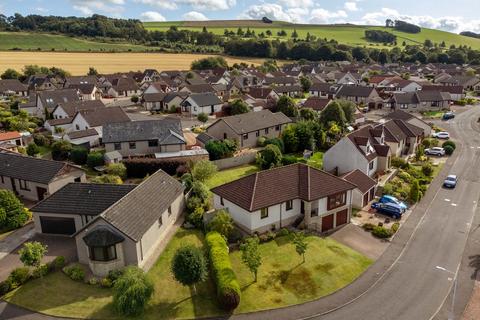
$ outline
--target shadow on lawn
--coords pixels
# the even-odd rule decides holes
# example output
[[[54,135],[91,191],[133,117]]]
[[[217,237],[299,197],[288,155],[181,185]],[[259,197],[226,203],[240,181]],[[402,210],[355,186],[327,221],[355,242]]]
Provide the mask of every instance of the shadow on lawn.
[[[317,295],[317,288],[310,271],[301,263],[289,270],[280,270],[271,272],[259,286],[259,289],[264,291],[271,290],[281,293],[284,289],[289,291],[299,297],[309,297]]]

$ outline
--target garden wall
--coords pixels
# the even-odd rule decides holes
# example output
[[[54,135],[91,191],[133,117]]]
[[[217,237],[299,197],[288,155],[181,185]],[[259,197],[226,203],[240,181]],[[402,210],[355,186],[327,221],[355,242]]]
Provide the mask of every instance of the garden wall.
[[[227,158],[213,161],[213,163],[217,166],[218,170],[223,170],[243,165],[249,164],[255,162],[256,158],[257,150],[252,150],[247,153],[247,152],[235,157]]]

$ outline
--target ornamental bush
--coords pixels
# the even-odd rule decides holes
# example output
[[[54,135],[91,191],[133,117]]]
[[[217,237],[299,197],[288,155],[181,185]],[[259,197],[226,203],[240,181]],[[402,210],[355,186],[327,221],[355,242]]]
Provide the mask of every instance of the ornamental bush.
[[[72,151],[70,153],[70,160],[74,162],[74,163],[78,165],[82,165],[86,164],[88,155],[88,151],[86,148],[82,147],[73,147]]]
[[[9,230],[21,227],[31,218],[31,212],[27,209],[24,206],[12,191],[4,189],[5,190],[0,190],[0,229],[9,229]]]
[[[93,152],[89,154],[88,153],[86,164],[89,166],[87,167],[93,168],[99,166],[103,166],[104,164],[104,157],[102,153],[98,152]]]
[[[372,231],[372,235],[376,236],[374,237],[385,239],[383,238],[388,238],[392,236],[392,234],[391,230],[386,228],[382,226],[375,226]]]
[[[146,276],[143,270],[134,266],[128,266],[125,270],[122,276],[117,279],[114,285],[113,304],[116,310],[123,315],[129,316],[133,316],[141,314],[152,295],[154,291],[154,287],[150,280]]]
[[[85,277],[85,272],[81,266],[77,264],[74,264],[63,268],[63,272],[70,278],[75,281],[83,281]]]
[[[451,146],[454,150],[456,149],[456,145],[455,142],[454,142],[450,140],[446,141],[442,144],[443,149],[444,148],[448,146]]]
[[[220,305],[226,310],[230,311],[235,309],[239,305],[241,293],[239,284],[235,274],[232,268],[229,256],[227,243],[220,233],[212,231],[208,233],[206,237],[206,242],[208,247],[212,273],[217,289],[217,298]]]
[[[29,280],[31,276],[30,271],[28,267],[20,267],[15,269],[10,273],[9,278],[10,283],[12,288],[15,288],[25,283]]]
[[[444,147],[446,155],[452,155],[455,149],[450,145],[448,145]]]

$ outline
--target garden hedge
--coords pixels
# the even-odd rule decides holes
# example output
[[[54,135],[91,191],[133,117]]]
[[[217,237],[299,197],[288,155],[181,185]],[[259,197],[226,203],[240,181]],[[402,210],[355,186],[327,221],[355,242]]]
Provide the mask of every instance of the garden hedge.
[[[235,274],[232,268],[229,256],[227,243],[220,233],[214,231],[208,233],[206,237],[206,241],[208,248],[212,272],[217,288],[217,297],[218,301],[223,308],[230,311],[235,309],[239,305],[241,293],[239,284]]]

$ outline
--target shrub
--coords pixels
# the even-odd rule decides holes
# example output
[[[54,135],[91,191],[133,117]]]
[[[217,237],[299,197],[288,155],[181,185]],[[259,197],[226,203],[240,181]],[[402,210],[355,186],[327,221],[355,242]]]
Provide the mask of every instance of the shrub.
[[[431,164],[429,163],[427,163],[422,166],[422,173],[427,177],[428,177],[432,176],[433,172],[433,168]]]
[[[31,276],[30,271],[28,267],[20,267],[15,269],[10,273],[9,277],[12,288],[15,288],[25,283],[29,280]]]
[[[397,157],[392,157],[391,161],[391,165],[394,167],[403,169],[407,169],[410,167],[409,163],[405,160],[401,158]]]
[[[281,228],[277,234],[277,236],[282,237],[282,236],[286,236],[290,235],[290,231],[286,228],[282,228],[282,230]]]
[[[451,146],[454,150],[456,149],[456,145],[455,142],[454,142],[450,140],[446,141],[442,144],[443,149],[444,148],[448,147],[446,146]]]
[[[241,293],[239,284],[235,274],[231,266],[228,250],[228,247],[223,237],[217,232],[209,232],[206,236],[206,242],[208,247],[210,260],[211,264],[212,274],[216,284],[217,290],[217,297],[218,301],[223,308],[227,310],[234,310],[239,305]]]
[[[100,184],[123,184],[123,182],[121,178],[119,176],[107,174],[105,174],[103,175],[97,176],[91,179],[92,184],[93,183]]]
[[[70,278],[75,281],[83,281],[85,277],[85,272],[81,266],[77,264],[74,264],[63,268],[63,272]]]
[[[448,145],[444,147],[446,155],[452,155],[455,149],[450,145]]]
[[[205,113],[200,113],[199,115],[198,113],[197,120],[203,123],[206,123],[208,120],[208,115]]]
[[[57,256],[53,261],[53,265],[56,270],[60,270],[65,266],[66,260],[64,256]]]
[[[104,157],[102,153],[98,152],[93,152],[89,154],[88,154],[86,163],[90,168],[94,168],[98,166],[103,166],[104,164]]]
[[[231,243],[237,243],[243,239],[243,235],[242,233],[238,228],[234,228],[230,233],[228,238],[228,242]]]
[[[366,223],[362,225],[362,228],[366,231],[372,231],[376,226],[374,224],[370,223]]]
[[[214,175],[218,170],[217,166],[212,162],[208,160],[201,160],[196,162],[191,170],[191,174],[194,180],[201,181],[199,182],[204,182],[206,181]]]
[[[125,270],[123,269],[114,269],[109,271],[107,277],[112,283],[115,283],[116,280],[122,276]]]
[[[395,222],[391,227],[391,233],[394,234],[397,232],[400,226],[400,223],[399,222]]]
[[[134,266],[126,267],[124,274],[119,278],[117,280],[114,286],[113,303],[116,310],[123,315],[130,316],[134,316],[140,314],[151,297],[154,291],[153,285],[140,268]]]
[[[263,136],[261,138],[260,136],[257,140],[257,146],[260,147],[264,147],[265,145],[265,143],[267,139]]]
[[[288,165],[297,163],[297,157],[296,157],[292,155],[284,155],[282,158],[281,163],[282,161],[282,165]]]
[[[12,288],[10,279],[7,279],[7,280],[0,282],[0,297],[1,297],[12,290],[14,288]]]
[[[113,164],[109,164],[106,169],[107,174],[117,176],[121,178],[122,179],[126,179],[127,177],[127,170],[124,164],[122,163],[111,163]]]
[[[209,230],[218,232],[227,239],[234,228],[234,225],[233,220],[229,214],[224,210],[220,210],[220,211],[216,213],[216,214],[210,222],[208,226]]]
[[[34,269],[32,273],[32,277],[35,278],[40,278],[46,276],[49,272],[49,266],[46,264],[41,264],[41,265]]]
[[[267,145],[263,150],[258,153],[257,154],[257,164],[263,169],[267,169],[279,166],[281,164],[282,158],[282,154],[279,148],[275,145]]]
[[[0,191],[0,228],[5,229],[13,229],[18,228],[24,225],[31,217],[31,213],[24,206],[12,191],[4,189]]]
[[[392,234],[390,230],[382,226],[374,226],[372,230],[372,235],[373,235],[378,238],[388,238],[392,236]]]
[[[33,142],[27,145],[26,151],[27,155],[32,156],[34,156],[40,153],[40,149],[38,145]]]
[[[275,145],[279,148],[282,153],[285,151],[285,148],[283,140],[279,138],[271,138],[266,140],[265,141],[265,146],[268,145]]]
[[[102,278],[100,281],[100,286],[104,288],[111,288],[114,284],[107,276],[106,278]]]
[[[70,160],[76,164],[79,165],[83,165],[87,163],[88,151],[86,148],[82,147],[74,147],[70,153]]]
[[[55,142],[51,144],[52,152],[52,159],[62,161],[67,160],[72,149],[72,145],[68,141],[62,140],[60,140]]]
[[[414,180],[411,185],[410,189],[409,198],[412,203],[415,203],[419,201],[421,197],[420,187],[419,184],[418,180]]]
[[[33,136],[34,142],[35,144],[39,146],[49,146],[51,141],[48,137],[42,134],[36,134]]]
[[[203,228],[203,216],[205,212],[204,208],[201,205],[200,207],[196,207],[187,217],[187,221],[199,229]]]
[[[97,278],[93,277],[89,279],[88,282],[89,285],[97,285],[99,282]]]

